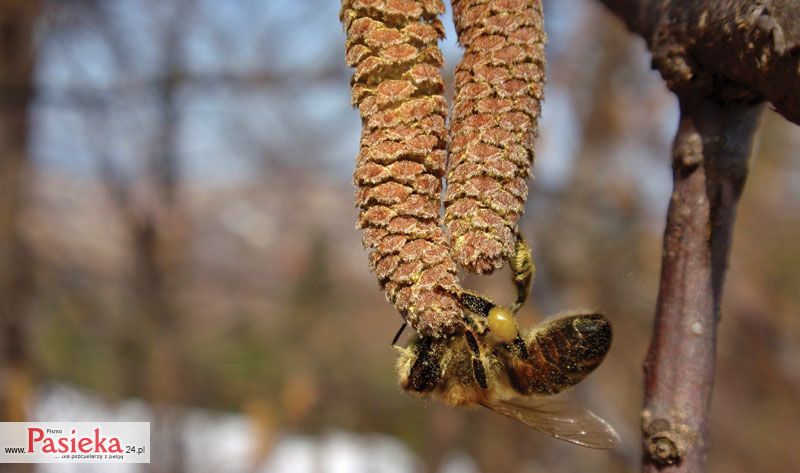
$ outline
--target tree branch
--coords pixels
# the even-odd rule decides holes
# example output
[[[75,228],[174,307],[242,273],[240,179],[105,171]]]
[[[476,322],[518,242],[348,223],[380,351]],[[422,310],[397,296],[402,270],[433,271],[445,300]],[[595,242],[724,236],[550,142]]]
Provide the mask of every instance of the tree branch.
[[[655,472],[667,465],[674,472],[702,472],[708,445],[708,422],[713,385],[717,327],[720,301],[736,208],[747,174],[747,161],[761,106],[722,106],[709,101],[681,102],[681,119],[673,150],[674,187],[668,214],[663,247],[661,280],[653,336],[645,364],[645,402],[643,417],[645,472]]]
[[[653,335],[645,364],[645,400],[643,414],[644,472],[703,472],[709,444],[708,424],[715,371],[716,330],[736,208],[747,174],[747,162],[762,103],[768,101],[786,118],[800,125],[800,0],[726,0],[708,1],[686,0],[599,0],[626,23],[629,29],[643,37],[653,54],[653,66],[660,71],[669,88],[678,96],[681,106],[681,119],[673,150],[674,187],[668,213],[663,247],[661,279]]]

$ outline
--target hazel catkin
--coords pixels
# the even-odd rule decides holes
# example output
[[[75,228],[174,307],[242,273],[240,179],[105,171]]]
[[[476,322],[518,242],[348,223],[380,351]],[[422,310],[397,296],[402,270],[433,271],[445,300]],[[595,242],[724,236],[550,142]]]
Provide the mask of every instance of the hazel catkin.
[[[468,271],[485,274],[500,268],[513,253],[518,226],[528,192],[526,183],[534,157],[533,141],[536,137],[545,77],[545,38],[541,0],[453,0],[453,12],[459,41],[466,51],[456,70],[454,104],[450,128],[450,151],[445,200],[445,221],[450,237],[452,254],[457,262]]]
[[[357,226],[363,230],[363,244],[370,249],[370,265],[386,292],[387,297],[411,326],[423,335],[442,336],[452,333],[462,326],[462,311],[456,298],[460,291],[456,267],[449,250],[448,241],[440,225],[439,207],[446,164],[446,105],[441,70],[443,60],[437,42],[443,35],[443,27],[438,17],[445,7],[440,0],[343,0],[340,16],[346,32],[346,60],[354,69],[351,86],[353,104],[358,107],[362,120],[362,133],[354,176],[356,203],[360,210]]]

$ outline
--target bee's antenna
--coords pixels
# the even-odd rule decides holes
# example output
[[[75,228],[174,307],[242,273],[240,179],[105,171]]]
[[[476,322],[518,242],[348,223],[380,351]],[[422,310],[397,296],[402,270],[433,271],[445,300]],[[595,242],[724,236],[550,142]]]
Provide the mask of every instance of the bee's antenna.
[[[392,340],[391,345],[391,346],[395,346],[398,340],[405,329],[407,325],[408,324],[404,322],[400,327],[399,329]]]

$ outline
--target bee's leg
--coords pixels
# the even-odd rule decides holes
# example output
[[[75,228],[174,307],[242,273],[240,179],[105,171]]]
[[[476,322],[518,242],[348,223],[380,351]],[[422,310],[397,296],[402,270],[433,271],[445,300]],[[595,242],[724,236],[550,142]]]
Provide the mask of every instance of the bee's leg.
[[[488,389],[488,383],[485,368],[481,359],[480,358],[480,348],[474,335],[470,330],[466,330],[465,335],[469,347],[472,352],[472,366],[475,379],[479,386],[483,389]]]
[[[408,376],[408,382],[410,389],[419,392],[426,392],[431,390],[439,383],[441,376],[441,370],[438,357],[433,343],[434,341],[433,337],[422,337],[418,342],[416,349],[417,357],[410,370]]]
[[[487,389],[488,385],[485,368],[481,359],[480,358],[480,348],[475,337],[473,330],[477,330],[479,329],[476,323],[469,317],[465,317],[465,322],[468,327],[465,331],[465,338],[472,354],[471,358],[474,377],[479,386],[483,389]],[[482,301],[482,303],[491,303],[477,295],[471,295]]]
[[[391,345],[391,346],[395,346],[399,338],[403,332],[407,325],[408,324],[404,322],[402,324],[392,340]]]
[[[463,290],[459,296],[459,302],[463,307],[472,312],[486,317],[488,316],[490,310],[496,306],[492,301],[474,292]]]
[[[510,309],[515,315],[525,302],[528,296],[535,271],[535,267],[531,249],[524,240],[522,236],[518,232],[515,247],[515,252],[509,260],[509,265],[512,271],[512,279],[517,291],[517,299]]]

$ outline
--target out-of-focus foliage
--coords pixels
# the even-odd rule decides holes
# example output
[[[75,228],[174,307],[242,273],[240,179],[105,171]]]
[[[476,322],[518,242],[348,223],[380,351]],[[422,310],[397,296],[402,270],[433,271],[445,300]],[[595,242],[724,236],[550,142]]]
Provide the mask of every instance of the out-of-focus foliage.
[[[420,456],[424,469],[434,471],[450,455],[465,453],[486,472],[638,471],[642,364],[650,333],[659,273],[661,236],[670,188],[670,141],[677,124],[676,103],[649,65],[645,47],[592,1],[545,2],[549,69],[533,182],[522,229],[533,247],[538,269],[531,302],[520,315],[525,326],[566,308],[585,307],[602,309],[614,323],[615,342],[605,363],[571,394],[610,420],[622,434],[624,447],[611,453],[583,450],[541,436],[489,412],[452,410],[412,400],[395,387],[390,339],[402,321],[377,288],[356,230],[350,176],[358,144],[359,116],[351,108],[337,1],[64,0],[48,2],[42,13],[28,149],[34,166],[21,230],[33,252],[36,281],[28,340],[37,386],[68,383],[110,399],[141,398],[166,413],[153,422],[156,436],[170,406],[182,405],[245,413],[256,425],[264,458],[278,436],[291,432],[315,435],[335,429],[395,435]],[[761,128],[739,214],[723,308],[712,430],[711,472],[783,472],[795,464],[800,414],[800,188],[800,130],[769,112]],[[488,278],[464,277],[465,285],[509,302],[514,297],[507,272]],[[448,14],[448,41],[443,45],[450,79],[459,54]],[[179,457],[153,467],[178,472],[186,467]]]

